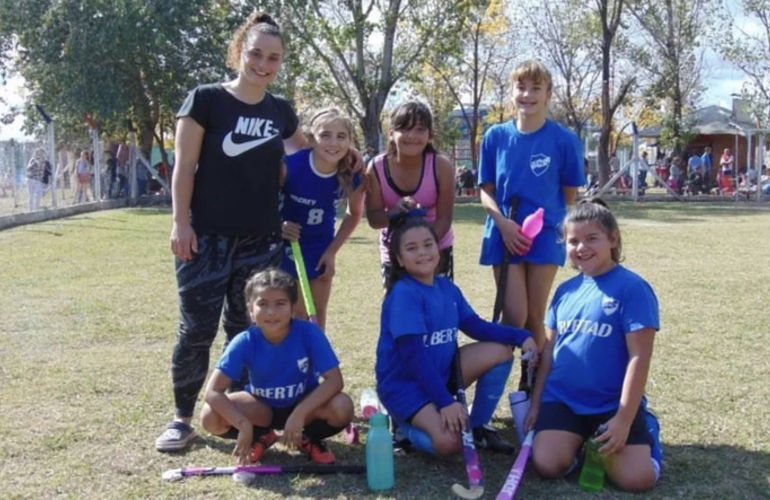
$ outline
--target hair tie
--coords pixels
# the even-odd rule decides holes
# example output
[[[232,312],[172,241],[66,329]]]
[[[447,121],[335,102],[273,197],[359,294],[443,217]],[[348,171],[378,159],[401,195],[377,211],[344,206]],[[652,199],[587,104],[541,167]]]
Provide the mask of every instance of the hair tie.
[[[392,230],[404,225],[407,221],[413,218],[423,218],[427,215],[427,211],[423,208],[414,208],[407,211],[400,211],[389,215],[389,230],[393,231]]]

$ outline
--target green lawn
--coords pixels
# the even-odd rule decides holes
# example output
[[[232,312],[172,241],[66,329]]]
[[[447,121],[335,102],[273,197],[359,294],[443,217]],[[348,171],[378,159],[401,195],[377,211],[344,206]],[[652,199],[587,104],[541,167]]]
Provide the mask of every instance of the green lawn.
[[[369,498],[364,477],[265,477],[252,489],[223,478],[192,479],[165,485],[159,477],[164,469],[196,465],[228,465],[232,444],[204,435],[187,454],[157,454],[153,442],[171,416],[172,400],[168,370],[178,320],[172,259],[168,247],[170,212],[165,209],[136,209],[94,213],[0,232],[0,464],[0,498]],[[770,327],[770,213],[769,209],[729,204],[615,204],[620,218],[627,265],[653,283],[661,302],[662,330],[657,340],[647,394],[661,418],[666,461],[663,481],[647,498],[718,499],[770,499]],[[363,224],[341,253],[330,308],[329,335],[342,362],[347,389],[356,401],[363,388],[374,385],[373,366],[381,300],[376,234]],[[491,272],[476,264],[484,211],[476,204],[456,207],[456,281],[482,316],[490,316],[494,294]],[[396,457],[396,488],[388,498],[451,498],[450,485],[465,478],[461,459],[440,462],[414,454]],[[581,494],[574,479],[544,482],[529,472],[520,491],[520,498],[632,498],[610,489],[599,495]],[[514,459],[481,453],[488,498],[494,498]],[[349,447],[337,438],[331,443],[340,463],[363,463],[363,447]],[[306,459],[279,446],[268,453],[268,463],[302,463]],[[501,403],[494,423],[513,440],[509,408]],[[567,267],[556,277],[559,283],[574,273]],[[215,358],[221,350],[221,337],[213,350]]]

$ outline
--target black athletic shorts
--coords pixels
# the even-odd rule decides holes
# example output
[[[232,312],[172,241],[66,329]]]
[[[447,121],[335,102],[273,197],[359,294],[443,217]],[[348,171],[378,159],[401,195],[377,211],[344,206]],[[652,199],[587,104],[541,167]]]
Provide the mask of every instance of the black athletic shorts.
[[[575,414],[566,404],[554,402],[547,402],[541,404],[535,428],[536,432],[547,430],[560,430],[570,432],[578,435],[585,439],[593,436],[599,426],[605,423],[615,416],[616,411],[596,414],[581,415]],[[643,413],[640,408],[632,423],[626,445],[637,445],[644,444],[652,446],[653,441],[646,426]]]

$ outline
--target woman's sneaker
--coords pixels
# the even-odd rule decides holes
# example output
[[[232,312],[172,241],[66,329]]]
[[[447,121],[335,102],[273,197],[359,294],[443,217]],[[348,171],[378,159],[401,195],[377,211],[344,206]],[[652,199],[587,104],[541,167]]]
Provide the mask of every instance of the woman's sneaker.
[[[323,441],[312,441],[307,438],[303,438],[298,448],[301,451],[308,455],[311,460],[316,463],[325,465],[334,463],[336,459],[332,452],[328,449]]]
[[[277,436],[273,429],[268,432],[257,437],[252,446],[249,458],[251,463],[257,463],[263,458],[264,454],[277,440]]]
[[[196,435],[193,427],[181,421],[175,420],[168,424],[167,428],[156,440],[155,445],[157,450],[163,452],[171,452],[180,451],[186,448]]]
[[[512,455],[514,454],[516,450],[514,446],[500,438],[498,431],[490,426],[482,426],[473,429],[473,435],[475,444],[477,448],[484,449],[505,454]]]

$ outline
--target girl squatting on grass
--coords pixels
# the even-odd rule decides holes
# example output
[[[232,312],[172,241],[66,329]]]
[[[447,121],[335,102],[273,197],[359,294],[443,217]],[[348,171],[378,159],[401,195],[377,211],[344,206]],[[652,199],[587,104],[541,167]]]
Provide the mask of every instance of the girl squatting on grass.
[[[525,427],[536,431],[533,449],[534,467],[545,478],[558,478],[569,472],[584,441],[594,434],[600,425],[607,423],[607,430],[594,440],[603,444],[599,451],[607,456],[606,469],[609,479],[622,490],[645,491],[652,488],[659,477],[663,458],[657,418],[648,410],[644,393],[649,371],[655,334],[660,328],[658,301],[652,288],[644,279],[621,265],[621,236],[616,219],[601,200],[585,200],[569,212],[564,222],[569,259],[580,274],[566,281],[557,288],[546,318],[547,333],[538,376],[532,395],[531,408],[525,420]]]
[[[283,238],[290,240],[299,240],[316,309],[318,325],[325,331],[327,306],[329,301],[333,277],[335,273],[335,256],[359,223],[363,212],[365,185],[363,173],[353,171],[348,153],[354,139],[354,127],[352,121],[335,109],[327,109],[319,112],[310,119],[309,126],[311,149],[305,149],[285,158],[286,176],[283,186],[283,204],[281,212],[283,219]],[[286,243],[282,269],[297,278],[290,245]],[[335,235],[336,204],[347,198],[347,213]],[[297,314],[302,317],[308,316],[301,301],[297,307]]]
[[[380,229],[380,256],[382,280],[386,289],[391,264],[388,248],[389,235],[388,228],[390,215],[406,211],[419,206],[427,211],[426,218],[433,225],[440,242],[441,258],[438,273],[453,280],[453,257],[452,253],[453,235],[451,228],[454,199],[454,172],[449,159],[437,152],[431,142],[433,135],[433,120],[431,112],[425,104],[418,102],[407,102],[397,107],[392,113],[390,118],[388,151],[374,158],[367,170],[367,190],[366,203],[367,219],[371,228]]]
[[[390,276],[381,316],[381,331],[377,347],[376,374],[378,396],[399,428],[416,449],[439,455],[456,454],[462,450],[461,429],[466,419],[465,410],[454,398],[452,367],[454,357],[459,354],[465,386],[478,380],[470,420],[476,439],[499,440],[495,433],[483,429],[490,419],[503,392],[512,361],[512,346],[519,345],[524,350],[537,354],[537,346],[527,331],[482,320],[470,306],[457,286],[446,278],[435,276],[440,260],[439,241],[433,226],[422,218],[403,215],[393,221],[390,242]],[[458,328],[478,341],[458,348],[457,341]]]
[[[504,319],[509,325],[530,330],[539,346],[545,341],[543,322],[549,293],[558,268],[564,264],[566,254],[557,227],[564,218],[567,206],[574,204],[578,187],[585,184],[582,145],[574,133],[547,118],[547,106],[552,94],[552,79],[548,70],[539,62],[529,61],[518,66],[511,74],[513,103],[517,110],[517,119],[493,126],[485,134],[481,145],[479,178],[481,201],[488,214],[481,249],[480,264],[494,266],[495,279],[499,282],[499,274],[506,250],[510,253],[504,307]],[[533,241],[521,234],[520,226],[524,218],[542,207],[545,213],[543,230]],[[511,215],[511,207],[519,207]],[[522,369],[522,382],[526,379]]]
[[[266,14],[254,13],[235,33],[229,47],[228,66],[239,73],[233,81],[199,86],[189,94],[178,113],[175,154],[177,161],[172,180],[173,224],[170,237],[172,250],[175,256],[180,312],[180,325],[172,360],[172,376],[175,404],[175,418],[156,441],[158,451],[177,451],[185,448],[196,434],[190,424],[197,398],[207,375],[210,352],[224,307],[224,329],[229,340],[251,324],[244,297],[244,284],[253,271],[279,265],[282,256],[281,223],[278,205],[282,156],[307,147],[306,137],[298,127],[298,118],[288,102],[267,92],[267,87],[279,73],[285,52],[284,38],[278,25]]]
[[[269,269],[256,274],[248,281],[245,293],[253,325],[230,342],[207,383],[201,419],[203,427],[213,434],[238,439],[233,453],[242,465],[260,461],[266,450],[278,440],[274,429],[283,429],[283,441],[290,446],[296,446],[315,462],[323,464],[333,463],[336,459],[321,440],[338,433],[352,421],[353,404],[349,396],[342,392],[343,382],[338,360],[323,331],[312,323],[292,317],[298,298],[297,282],[280,269]],[[240,377],[244,370],[248,371],[249,391],[227,392],[232,382]],[[319,373],[323,380],[319,385]]]

